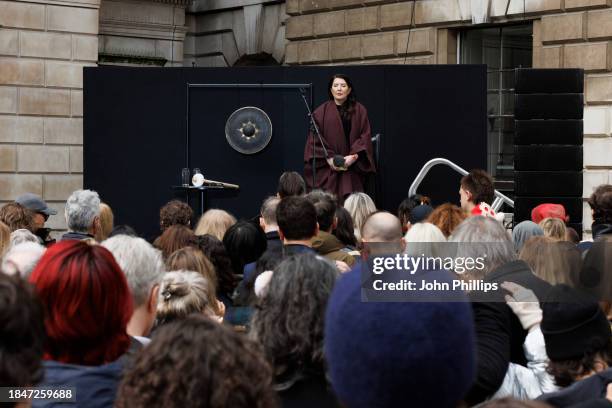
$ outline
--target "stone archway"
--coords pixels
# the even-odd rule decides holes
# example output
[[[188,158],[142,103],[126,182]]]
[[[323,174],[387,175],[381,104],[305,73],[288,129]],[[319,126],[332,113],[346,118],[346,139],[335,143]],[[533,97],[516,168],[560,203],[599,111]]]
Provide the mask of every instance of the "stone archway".
[[[217,67],[222,67],[247,64],[252,65],[275,65],[284,62],[285,46],[285,4],[268,0],[254,1],[243,7],[244,1],[236,0],[197,0],[187,9],[186,22],[188,29],[184,46],[184,66]]]

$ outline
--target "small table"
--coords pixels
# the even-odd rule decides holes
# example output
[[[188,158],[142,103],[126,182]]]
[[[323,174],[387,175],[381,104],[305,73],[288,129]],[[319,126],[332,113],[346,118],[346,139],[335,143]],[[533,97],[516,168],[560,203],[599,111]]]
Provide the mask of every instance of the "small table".
[[[208,185],[204,185],[199,187],[193,186],[175,186],[177,185],[171,187],[175,191],[181,191],[186,193],[187,203],[189,204],[190,193],[194,191],[199,191],[200,195],[200,215],[204,214],[205,206],[206,192],[209,190],[222,190],[226,189],[222,186]]]

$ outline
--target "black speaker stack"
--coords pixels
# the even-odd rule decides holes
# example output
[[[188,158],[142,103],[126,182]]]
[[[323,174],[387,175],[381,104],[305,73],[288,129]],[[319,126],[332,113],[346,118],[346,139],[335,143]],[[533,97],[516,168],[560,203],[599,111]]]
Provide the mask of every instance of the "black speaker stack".
[[[570,218],[568,226],[573,227],[581,237],[582,232],[583,148],[583,135],[584,73],[582,69],[526,69],[520,68],[515,70],[515,128],[514,147],[515,193],[514,224],[531,219],[531,210],[538,205],[544,203],[562,204]]]

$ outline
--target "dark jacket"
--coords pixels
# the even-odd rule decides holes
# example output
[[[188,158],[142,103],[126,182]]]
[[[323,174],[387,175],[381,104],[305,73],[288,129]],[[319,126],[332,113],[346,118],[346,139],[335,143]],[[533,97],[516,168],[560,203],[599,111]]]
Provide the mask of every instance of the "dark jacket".
[[[496,291],[488,298],[471,296],[475,322],[477,349],[477,376],[474,384],[466,397],[466,401],[472,405],[483,401],[494,393],[501,385],[507,370],[509,362],[526,365],[526,360],[523,349],[523,345],[527,332],[522,327],[519,320],[509,307],[505,303],[503,291]],[[536,276],[525,262],[519,260],[510,262],[491,272],[485,277],[484,282],[494,282],[500,284],[506,281],[515,283],[532,290],[539,299],[544,298],[551,285]]]
[[[99,366],[86,366],[67,364],[54,361],[44,361],[45,377],[39,387],[53,387],[62,388],[73,387],[76,397],[74,407],[81,408],[112,408],[116,397],[118,383],[120,382],[125,361],[123,357],[114,362]],[[41,400],[34,400],[32,408],[49,408],[66,406],[66,404],[57,401]]]
[[[601,237],[607,235],[611,235],[612,233],[612,224],[610,224],[594,222],[592,225],[592,232],[593,240],[596,240]]]
[[[335,408],[340,406],[330,386],[323,375],[315,375],[302,378],[290,384],[286,384],[282,386],[277,385],[277,391],[281,401],[281,408],[309,408],[313,407],[322,408]]]
[[[69,240],[76,240],[91,239],[89,238],[94,239],[94,236],[90,234],[70,231],[64,234],[63,234],[60,240],[60,241]]]
[[[342,261],[346,263],[350,266],[354,265],[356,261],[354,257],[344,250],[345,246],[336,236],[324,231],[319,231],[318,235],[312,239],[312,248],[319,254],[333,261]]]
[[[558,408],[580,406],[579,404],[587,403],[592,404],[594,400],[606,397],[606,388],[608,383],[612,382],[612,367],[599,373],[577,382],[559,391],[542,395],[537,399]]]
[[[266,251],[279,251],[282,246],[282,242],[277,231],[266,232],[267,246]],[[243,269],[243,282],[250,280],[256,270],[257,261],[246,264]]]
[[[272,250],[280,248],[282,245],[278,231],[271,231],[266,233],[265,233],[267,241],[267,249],[272,249]]]

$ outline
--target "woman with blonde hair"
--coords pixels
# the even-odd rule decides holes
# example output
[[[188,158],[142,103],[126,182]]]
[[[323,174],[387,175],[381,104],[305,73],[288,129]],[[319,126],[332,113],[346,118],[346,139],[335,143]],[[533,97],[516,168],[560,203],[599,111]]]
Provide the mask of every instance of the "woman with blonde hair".
[[[360,192],[350,194],[344,203],[344,207],[352,217],[355,229],[355,236],[360,243],[361,240],[361,229],[367,217],[371,214],[377,211],[377,209],[372,199],[367,194]]]
[[[113,229],[114,225],[114,216],[112,210],[108,204],[101,202],[100,205],[100,223],[101,229],[96,232],[96,241],[101,242],[109,237]]]
[[[211,281],[216,289],[217,285],[217,280],[215,268],[209,259],[204,254],[201,250],[193,247],[185,247],[173,252],[166,261],[167,271],[189,270],[198,272]]]
[[[222,322],[225,311],[223,303],[217,300],[215,296],[214,286],[211,281],[198,272],[181,270],[166,273],[163,278],[161,283],[157,308],[157,315],[156,328],[172,321],[180,320],[193,313],[203,314],[217,321]]]
[[[539,224],[543,231],[545,236],[549,237],[556,241],[566,241],[566,234],[567,230],[565,224],[561,219],[555,218],[544,218]]]
[[[207,234],[212,235],[222,241],[226,231],[237,222],[236,218],[224,210],[218,209],[209,209],[200,217],[195,231],[195,235],[200,236]]]
[[[0,258],[2,258],[8,249],[10,245],[11,241],[11,231],[10,229],[4,222],[0,221]]]
[[[553,285],[562,284],[573,286],[578,282],[582,263],[581,254],[575,245],[569,242],[559,241],[547,236],[533,236],[527,240],[519,254],[519,259],[525,261],[529,266],[535,275]]]

